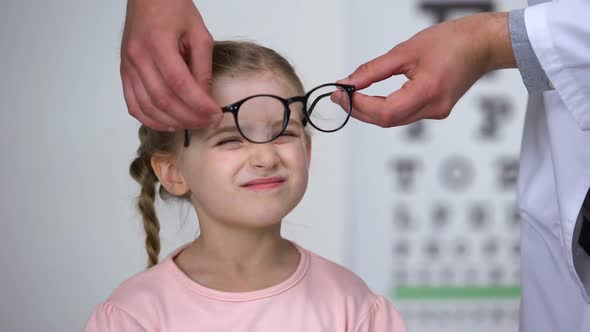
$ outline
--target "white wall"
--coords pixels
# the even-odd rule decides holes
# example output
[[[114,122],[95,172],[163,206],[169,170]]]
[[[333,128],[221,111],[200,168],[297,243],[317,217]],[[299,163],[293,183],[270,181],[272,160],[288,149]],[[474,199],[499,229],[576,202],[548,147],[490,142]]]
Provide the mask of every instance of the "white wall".
[[[143,233],[132,200],[138,189],[128,174],[128,167],[138,143],[136,121],[127,114],[118,73],[120,39],[126,1],[33,1],[3,0],[0,9],[0,140],[1,147],[0,180],[0,331],[71,331],[80,330],[94,307],[127,277],[143,269],[146,261],[142,241]],[[342,54],[344,38],[342,5],[338,0],[281,2],[261,1],[202,1],[198,4],[214,38],[243,38],[255,40],[280,51],[293,61],[307,87],[341,78],[347,71]],[[344,262],[342,246],[344,178],[343,159],[345,133],[315,136],[310,186],[304,200],[285,225],[285,235],[337,262]],[[192,238],[196,229],[194,216],[188,208],[181,209],[173,205],[162,209],[163,255]]]

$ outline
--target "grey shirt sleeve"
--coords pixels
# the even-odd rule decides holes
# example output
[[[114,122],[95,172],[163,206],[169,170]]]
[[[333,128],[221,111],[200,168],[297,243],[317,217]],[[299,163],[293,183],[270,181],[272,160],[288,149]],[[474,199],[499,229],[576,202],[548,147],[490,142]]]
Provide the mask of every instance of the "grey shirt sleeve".
[[[524,9],[519,9],[510,12],[509,17],[509,29],[512,46],[516,61],[518,67],[524,82],[526,88],[529,94],[539,93],[554,89],[540,64],[536,56],[529,40],[524,19]]]

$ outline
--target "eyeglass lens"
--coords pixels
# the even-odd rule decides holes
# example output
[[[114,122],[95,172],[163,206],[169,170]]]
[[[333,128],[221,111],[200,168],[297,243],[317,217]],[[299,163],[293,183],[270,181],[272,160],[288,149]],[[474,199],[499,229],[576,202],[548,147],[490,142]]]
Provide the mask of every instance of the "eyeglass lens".
[[[277,137],[283,128],[285,119],[285,106],[279,99],[266,96],[259,96],[249,99],[241,104],[237,116],[239,127],[243,135],[248,139],[254,142],[267,142]]]
[[[342,88],[334,85],[329,85],[315,89],[310,95],[307,102],[307,109],[310,120],[313,126],[322,131],[330,132],[331,131],[335,131],[343,127],[347,120],[351,111],[350,106],[349,94]],[[330,96],[334,93],[340,91],[339,96],[345,103],[348,109],[344,110],[339,105],[331,101]]]

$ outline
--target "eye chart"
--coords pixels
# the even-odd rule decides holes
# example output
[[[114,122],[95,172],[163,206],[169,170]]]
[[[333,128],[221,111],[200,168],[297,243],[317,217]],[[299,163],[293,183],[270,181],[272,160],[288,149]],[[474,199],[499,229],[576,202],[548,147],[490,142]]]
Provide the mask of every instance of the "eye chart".
[[[384,129],[353,121],[350,131],[350,190],[353,194],[348,202],[352,212],[349,219],[352,230],[348,235],[349,253],[353,267],[374,291],[388,296],[402,315],[412,332],[441,331],[517,331],[520,293],[520,255],[519,238],[520,222],[516,208],[516,190],[519,152],[526,105],[526,91],[517,70],[495,72],[481,79],[461,100],[446,120],[427,120],[403,127]],[[350,49],[357,65],[385,52],[382,39],[392,40],[391,46],[408,38],[414,33],[432,24],[469,13],[494,10],[502,11],[525,6],[524,1],[513,1],[507,9],[492,1],[425,1],[393,2],[378,11],[351,4],[351,20],[368,23],[353,35],[356,44],[368,47]],[[404,79],[396,78],[363,92],[375,95],[386,95],[400,87]],[[393,31],[385,31],[386,22],[396,21]]]

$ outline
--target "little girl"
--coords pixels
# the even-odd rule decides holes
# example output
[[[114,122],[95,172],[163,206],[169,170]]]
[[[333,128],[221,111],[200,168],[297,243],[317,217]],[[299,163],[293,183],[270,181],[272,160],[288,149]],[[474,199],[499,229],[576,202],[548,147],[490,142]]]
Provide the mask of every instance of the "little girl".
[[[139,130],[140,146],[130,168],[131,175],[141,186],[138,206],[143,218],[150,269],[134,276],[119,286],[107,300],[96,308],[86,325],[85,331],[171,331],[318,332],[407,331],[395,308],[384,297],[374,294],[361,279],[348,270],[281,237],[281,221],[301,200],[307,187],[311,148],[311,141],[302,109],[288,103],[291,110],[281,134],[273,140],[262,144],[252,142],[253,137],[275,138],[264,133],[264,128],[251,127],[245,111],[240,110],[236,119],[230,112],[224,112],[224,118],[214,127],[175,133],[154,131],[142,125]],[[302,84],[289,63],[274,51],[252,43],[242,42],[217,42],[214,47],[212,96],[219,105],[235,105],[253,95],[279,96],[251,103],[250,108],[263,113],[252,113],[264,119],[269,103],[304,95]],[[172,196],[189,201],[194,207],[198,216],[200,233],[197,239],[179,248],[158,264],[159,244],[159,224],[154,207],[156,190],[163,198]]]

